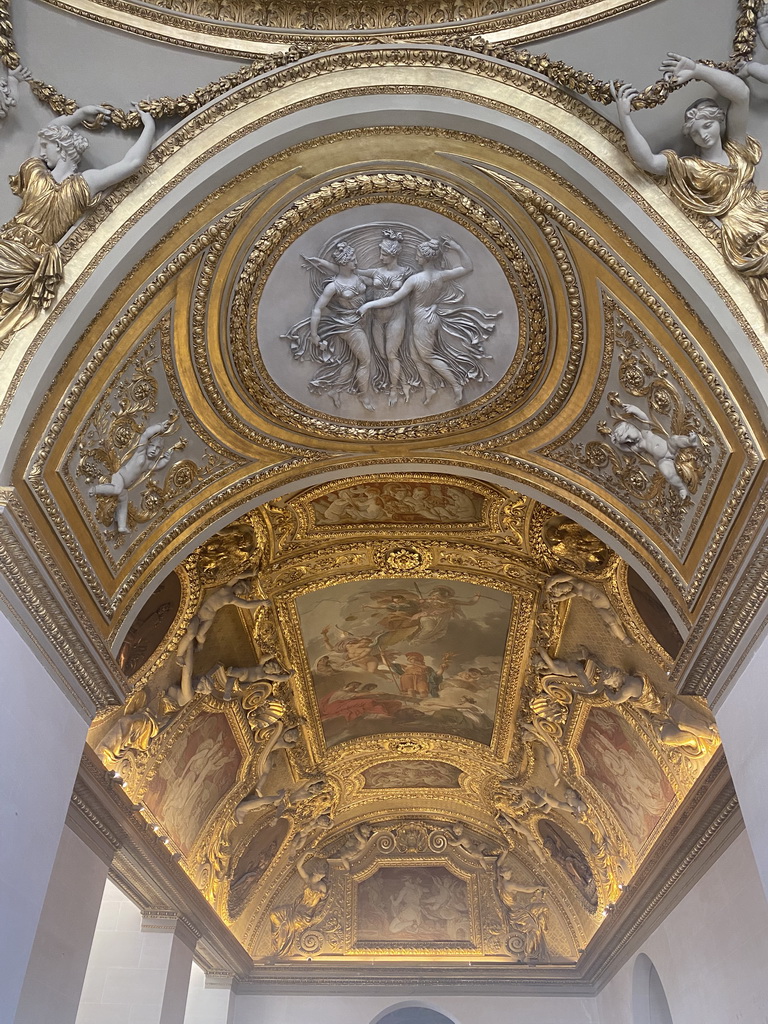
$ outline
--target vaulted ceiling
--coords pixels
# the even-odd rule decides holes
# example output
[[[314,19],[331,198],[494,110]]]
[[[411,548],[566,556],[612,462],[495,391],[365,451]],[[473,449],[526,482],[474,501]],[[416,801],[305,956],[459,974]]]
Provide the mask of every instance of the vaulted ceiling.
[[[225,53],[274,56],[273,66],[197,98],[154,150],[145,176],[118,189],[66,239],[67,274],[58,303],[9,345],[5,366],[28,378],[23,392],[8,389],[4,430],[19,434],[4,517],[44,572],[83,643],[81,682],[98,710],[88,741],[110,774],[109,788],[148,857],[201,901],[260,971],[320,960],[331,971],[476,964],[509,978],[544,971],[555,985],[598,976],[728,801],[727,770],[707,702],[722,656],[749,625],[751,550],[763,525],[766,431],[754,378],[764,373],[764,329],[756,301],[722,257],[710,226],[688,218],[661,187],[630,165],[617,128],[579,94],[606,91],[507,50],[481,51],[612,16],[635,3],[461,7],[486,43],[451,36],[458,14],[413,4],[400,22],[407,45],[394,43],[387,4],[366,8],[366,19],[307,3],[255,15],[248,4],[215,18],[205,5],[104,4],[99,14],[115,26]]]

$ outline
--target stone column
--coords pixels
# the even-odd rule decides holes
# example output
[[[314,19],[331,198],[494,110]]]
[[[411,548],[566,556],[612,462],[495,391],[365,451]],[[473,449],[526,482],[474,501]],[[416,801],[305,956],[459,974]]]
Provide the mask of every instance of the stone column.
[[[0,770],[3,803],[0,819],[0,947],[4,951],[0,976],[0,1003],[4,1020],[14,1020],[62,832],[87,732],[89,715],[81,706],[77,708],[1,611],[0,616],[0,647],[6,667],[0,723]]]
[[[768,634],[764,634],[749,660],[744,664],[721,705],[715,709],[716,719],[749,838],[765,893],[768,898],[768,815],[765,810],[768,799]]]
[[[184,1019],[189,988],[193,954],[199,937],[187,924],[174,915],[162,915],[144,914],[142,928],[145,935],[145,953],[157,964],[162,963],[166,965],[161,1004],[157,1024],[184,1024]],[[154,1024],[155,1016],[146,1016],[147,1024]]]
[[[14,1024],[39,1024],[43,1021],[55,1021],[59,1024],[75,1024],[85,975],[109,866],[114,848],[104,841],[104,850],[97,850],[88,845],[67,826],[62,834],[29,962]]]
[[[124,1024],[183,1024],[190,979],[193,952],[199,937],[178,915],[168,911],[141,911],[112,884],[108,882],[91,953],[76,1024],[102,1024],[109,1019]]]
[[[224,974],[207,974],[197,965],[193,963],[184,1024],[232,1024],[234,1019],[235,997],[233,990],[233,976]]]

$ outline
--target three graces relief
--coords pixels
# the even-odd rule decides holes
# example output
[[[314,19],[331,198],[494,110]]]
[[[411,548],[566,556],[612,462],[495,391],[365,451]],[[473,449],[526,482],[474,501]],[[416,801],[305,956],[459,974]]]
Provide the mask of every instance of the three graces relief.
[[[501,269],[473,236],[440,215],[420,216],[423,227],[396,220],[354,223],[332,233],[329,229],[350,220],[332,218],[294,243],[282,259],[290,259],[297,290],[292,292],[281,327],[271,313],[269,335],[259,329],[266,364],[282,354],[283,372],[275,377],[292,377],[285,365],[286,345],[295,363],[304,364],[302,378],[286,390],[318,408],[358,417],[373,413],[379,418],[400,419],[458,408],[491,389],[509,367],[516,343],[517,318],[511,291]],[[512,340],[498,340],[500,324],[512,329]],[[305,314],[292,323],[289,310]],[[265,347],[272,349],[272,360],[268,359]],[[283,345],[276,345],[275,332]]]

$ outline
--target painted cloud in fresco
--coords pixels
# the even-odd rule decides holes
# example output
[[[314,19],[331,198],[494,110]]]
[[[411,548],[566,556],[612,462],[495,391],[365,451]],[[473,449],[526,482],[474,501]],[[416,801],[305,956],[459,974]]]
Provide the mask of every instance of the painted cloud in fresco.
[[[423,580],[369,581],[343,584],[298,598],[297,606],[315,688],[317,704],[327,744],[376,733],[439,732],[490,744],[510,619],[511,595],[457,581]]]

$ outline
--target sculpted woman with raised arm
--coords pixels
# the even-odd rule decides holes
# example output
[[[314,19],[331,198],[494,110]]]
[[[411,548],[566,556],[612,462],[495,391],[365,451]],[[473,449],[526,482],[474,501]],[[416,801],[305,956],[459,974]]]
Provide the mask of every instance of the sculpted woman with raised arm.
[[[56,244],[87,210],[100,200],[102,192],[135,173],[146,160],[154,138],[154,120],[146,111],[138,111],[144,126],[140,137],[120,161],[101,169],[77,170],[80,159],[88,144],[86,137],[72,129],[96,114],[109,115],[109,111],[102,107],[86,106],[69,115],[56,118],[38,133],[35,154],[22,165],[19,174],[11,178],[11,189],[21,197],[22,207],[13,219],[0,228],[0,342],[30,322],[53,301],[63,272],[61,256]]]
[[[756,167],[762,155],[759,143],[747,134],[749,89],[738,75],[670,53],[659,68],[668,80],[680,83],[694,80],[705,82],[730,103],[727,111],[713,98],[698,100],[686,110],[683,131],[697,146],[697,156],[681,157],[670,149],[656,154],[631,120],[632,102],[637,93],[629,83],[612,89],[629,153],[635,163],[648,173],[667,176],[674,197],[687,210],[716,219],[720,223],[723,254],[732,267],[746,277],[768,317],[768,193],[758,190],[753,180]],[[754,73],[751,69],[763,65],[745,65],[746,74]]]
[[[371,310],[387,309],[408,298],[411,333],[411,354],[424,389],[423,403],[427,405],[437,391],[437,386],[447,386],[452,390],[457,405],[463,401],[463,388],[471,380],[483,381],[488,378],[480,360],[487,359],[482,345],[494,328],[496,318],[501,314],[486,314],[477,309],[456,305],[464,293],[451,288],[451,282],[472,273],[473,265],[468,253],[454,239],[427,240],[416,246],[416,259],[420,269],[408,277],[400,288],[391,295],[368,302],[360,307],[361,316]],[[457,266],[443,266],[444,253],[454,253],[459,262]]]

